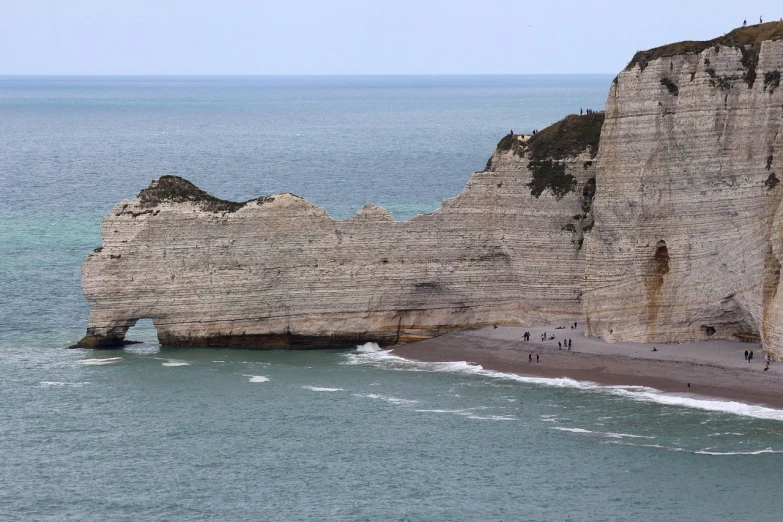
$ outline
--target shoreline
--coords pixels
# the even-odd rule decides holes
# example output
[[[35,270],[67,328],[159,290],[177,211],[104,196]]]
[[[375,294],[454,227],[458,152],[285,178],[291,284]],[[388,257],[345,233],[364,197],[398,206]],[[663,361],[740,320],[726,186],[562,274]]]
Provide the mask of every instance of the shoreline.
[[[453,333],[392,348],[392,355],[423,362],[449,362],[464,361],[479,365],[488,370],[527,376],[549,378],[565,378],[607,386],[641,386],[684,397],[733,401],[783,410],[783,363],[774,363],[765,371],[760,345],[723,340],[677,344],[609,343],[597,338],[584,337],[581,329],[557,329],[551,326],[546,328],[499,327]],[[570,337],[573,350],[559,349],[557,343]],[[746,350],[754,350],[754,359],[748,363],[742,354]],[[540,337],[544,331],[557,338],[542,343]],[[531,341],[523,341],[524,331],[530,332]]]

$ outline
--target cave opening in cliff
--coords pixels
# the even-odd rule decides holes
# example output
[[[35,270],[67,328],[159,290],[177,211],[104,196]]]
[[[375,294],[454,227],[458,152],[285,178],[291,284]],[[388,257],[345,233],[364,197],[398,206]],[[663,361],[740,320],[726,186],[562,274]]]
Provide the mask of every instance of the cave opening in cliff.
[[[665,240],[660,240],[657,245],[657,248],[654,257],[656,275],[661,276],[661,277],[669,272],[669,253]]]

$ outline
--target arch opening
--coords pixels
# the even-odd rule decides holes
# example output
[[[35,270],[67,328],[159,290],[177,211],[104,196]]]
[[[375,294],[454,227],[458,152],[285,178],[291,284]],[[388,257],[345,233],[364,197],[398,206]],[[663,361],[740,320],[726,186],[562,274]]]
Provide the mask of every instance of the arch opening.
[[[129,344],[134,343],[158,344],[157,330],[151,318],[142,318],[134,321],[134,324],[130,325],[125,334],[125,342]]]

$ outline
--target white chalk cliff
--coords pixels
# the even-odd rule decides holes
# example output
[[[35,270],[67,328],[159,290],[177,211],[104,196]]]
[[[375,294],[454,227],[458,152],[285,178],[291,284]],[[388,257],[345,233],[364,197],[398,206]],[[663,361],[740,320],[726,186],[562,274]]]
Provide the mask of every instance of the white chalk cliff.
[[[580,239],[583,212],[584,190],[591,201],[595,178],[589,149],[562,162],[545,163],[557,185],[546,189],[547,179],[531,188],[534,173],[527,169],[526,144],[516,137],[506,138],[507,150],[497,150],[486,171],[474,174],[460,196],[443,202],[436,212],[397,223],[385,209],[368,204],[353,217],[338,222],[324,210],[293,194],[278,194],[243,203],[226,202],[212,197],[181,178],[168,175],[154,181],[134,199],[121,201],[102,223],[103,244],[83,263],[83,291],[91,307],[87,335],[79,344],[90,348],[120,345],[128,328],[141,318],[151,318],[163,344],[281,348],[337,346],[362,341],[375,341],[385,345],[431,337],[451,330],[497,324],[523,324],[579,316],[584,257]],[[599,133],[602,117],[592,123]]]
[[[780,279],[781,257],[781,198],[783,99],[779,73],[783,70],[783,40],[769,40],[783,36],[783,22],[738,30],[712,42],[687,42],[639,53],[611,85],[597,160],[597,192],[594,203],[595,226],[585,245],[587,260],[583,286],[587,333],[612,341],[643,341],[670,342],[758,335],[772,354],[783,355]]]
[[[783,240],[781,132],[783,124],[783,38],[783,22],[737,30],[713,42],[685,42],[639,53],[611,85],[605,115],[570,116],[533,137],[506,136],[483,172],[474,174],[460,196],[444,201],[436,212],[398,223],[384,209],[368,204],[351,218],[338,222],[314,204],[290,194],[278,194],[239,204],[215,199],[179,177],[163,176],[130,200],[119,202],[102,224],[103,244],[83,263],[83,291],[91,307],[87,334],[78,345],[102,348],[121,345],[128,327],[141,318],[152,318],[162,343],[170,345],[307,348],[370,341],[388,345],[489,324],[521,325],[583,318],[588,333],[608,339],[665,342],[758,335],[772,356],[783,357],[783,291],[779,291]]]

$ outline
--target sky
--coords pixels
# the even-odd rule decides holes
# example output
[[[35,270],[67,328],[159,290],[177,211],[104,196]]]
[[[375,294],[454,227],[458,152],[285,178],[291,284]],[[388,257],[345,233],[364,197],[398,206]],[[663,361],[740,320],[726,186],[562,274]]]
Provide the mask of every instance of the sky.
[[[0,74],[94,75],[283,74],[565,74],[615,73],[624,68],[636,51],[682,40],[712,39],[742,24],[743,18],[754,24],[762,14],[766,22],[783,18],[783,1],[603,0],[586,1],[474,0],[322,0],[0,0]]]

